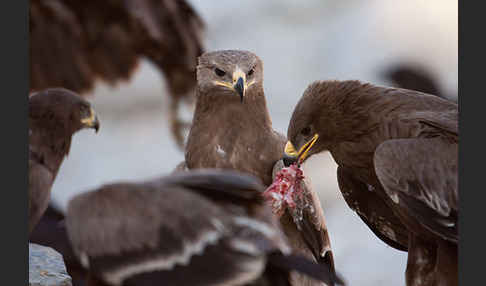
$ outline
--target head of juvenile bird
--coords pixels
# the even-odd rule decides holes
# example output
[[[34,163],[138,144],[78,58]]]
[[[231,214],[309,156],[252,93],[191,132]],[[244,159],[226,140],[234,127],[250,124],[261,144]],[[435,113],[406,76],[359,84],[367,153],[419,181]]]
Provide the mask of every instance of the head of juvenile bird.
[[[76,132],[82,129],[87,128],[93,129],[98,132],[100,125],[98,118],[90,103],[72,91],[62,88],[50,88],[29,95],[29,122],[30,130],[37,130],[37,132],[42,132],[49,136],[59,136],[70,137]]]
[[[308,86],[295,108],[288,126],[287,135],[288,140],[284,150],[284,160],[287,166],[297,161],[299,165],[313,155],[325,151],[332,151],[333,147],[343,142],[354,141],[361,135],[366,133],[370,126],[369,115],[377,105],[373,106],[373,99],[368,94],[377,92],[377,87],[357,81],[315,81]]]
[[[245,99],[253,90],[262,89],[263,75],[263,63],[256,55],[248,51],[232,50],[224,50],[205,53],[199,57],[198,61],[197,72],[198,92],[206,95],[211,94],[228,98],[233,98],[243,103]]]

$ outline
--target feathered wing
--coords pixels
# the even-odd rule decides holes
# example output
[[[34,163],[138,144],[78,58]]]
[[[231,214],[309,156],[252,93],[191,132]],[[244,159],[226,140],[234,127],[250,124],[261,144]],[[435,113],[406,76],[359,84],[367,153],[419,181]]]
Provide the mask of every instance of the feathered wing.
[[[387,194],[407,216],[416,221],[432,233],[442,238],[456,243],[458,238],[457,220],[459,208],[458,203],[458,183],[457,179],[458,165],[458,144],[449,138],[437,137],[436,138],[396,139],[386,141],[379,146],[375,152],[374,159],[375,169],[377,176],[384,187]]]
[[[398,218],[379,196],[376,192],[369,190],[367,185],[354,178],[351,173],[346,171],[343,167],[339,166],[337,172],[338,183],[341,193],[347,204],[351,209],[355,211],[376,236],[388,245],[398,250],[407,251],[408,246],[408,230]]]
[[[167,182],[158,181],[142,184],[119,184],[106,186],[97,191],[83,194],[76,197],[69,203],[67,219],[68,233],[74,248],[82,259],[89,263],[90,271],[97,273],[104,281],[114,284],[126,281],[127,285],[148,283],[154,279],[167,282],[171,285],[209,285],[239,281],[250,281],[260,275],[264,270],[265,263],[264,254],[273,249],[277,251],[280,246],[273,240],[278,234],[271,225],[248,217],[243,213],[219,207],[212,200],[202,196],[196,185],[192,185],[190,177],[186,176],[178,180],[173,177]],[[251,184],[238,182],[234,184],[251,190]],[[207,268],[208,263],[212,265],[211,270]],[[218,186],[212,190],[217,193]],[[227,193],[221,197],[231,196]],[[218,262],[217,268],[212,264]]]
[[[237,202],[246,201],[262,205],[263,204],[262,193],[265,187],[259,182],[258,178],[248,174],[243,174],[239,172],[230,170],[225,170],[223,174],[221,171],[202,169],[186,172],[176,173],[164,180],[165,184],[190,189],[191,191],[199,193],[213,200],[232,202],[239,201]]]
[[[205,24],[186,1],[170,0],[134,0],[122,1],[96,0],[80,1],[70,0],[66,1],[58,0],[31,0],[30,5],[29,29],[30,33],[30,89],[37,90],[59,86],[81,93],[90,92],[98,79],[112,85],[130,78],[142,57],[152,62],[167,79],[170,103],[169,112],[171,130],[179,146],[183,146],[184,137],[182,132],[186,125],[179,117],[178,108],[181,99],[185,99],[191,104],[193,100],[196,81],[194,74],[198,56],[203,53],[202,36]]]
[[[440,90],[439,86],[439,82],[434,78],[434,74],[430,71],[418,65],[414,65],[402,63],[389,68],[383,72],[383,76],[388,80],[392,81],[394,86],[404,89],[415,90],[421,92],[438,96],[443,97]]]
[[[302,231],[302,236],[313,253],[315,258],[318,263],[326,265],[330,273],[335,273],[335,269],[333,255],[331,247],[331,244],[323,212],[317,193],[313,191],[307,181],[304,185],[305,191],[304,195],[307,202],[310,202],[310,206],[303,209],[303,218],[300,227]]]
[[[138,60],[138,56],[135,47],[135,40],[127,24],[118,23],[116,19],[128,21],[126,17],[106,1],[88,1],[82,2],[53,0],[47,1],[33,0],[30,4],[30,68],[31,89],[38,90],[57,86],[61,86],[80,93],[88,91],[92,89],[97,79],[102,79],[112,84],[121,79],[128,79]],[[115,17],[111,20],[103,19],[110,10]]]
[[[203,52],[201,36],[204,24],[192,8],[184,1],[167,0],[163,1],[148,0],[112,1],[67,1],[53,0],[47,1],[33,0],[30,4],[30,26],[31,88],[36,90],[56,86],[61,86],[79,92],[89,91],[98,78],[113,84],[120,80],[128,79],[142,56],[154,62],[159,69],[172,79],[168,82],[173,93],[184,93],[193,88],[196,82],[193,75],[197,57]]]
[[[84,49],[85,43],[83,39],[82,27],[76,15],[65,5],[65,1],[46,1],[34,0],[30,2],[29,20],[30,42],[29,48],[30,50],[30,88],[34,90],[40,90],[51,87],[62,86],[75,91],[83,91],[92,87],[93,77],[93,71],[89,64],[87,50]]]

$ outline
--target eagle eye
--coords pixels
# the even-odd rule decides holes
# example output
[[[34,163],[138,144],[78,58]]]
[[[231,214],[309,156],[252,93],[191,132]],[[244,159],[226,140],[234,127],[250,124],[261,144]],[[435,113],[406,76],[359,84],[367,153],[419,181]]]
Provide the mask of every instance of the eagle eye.
[[[225,71],[222,70],[218,68],[215,68],[214,70],[215,74],[219,76],[220,77],[222,77],[226,74]]]
[[[301,132],[302,135],[306,136],[310,135],[311,131],[311,128],[310,127],[306,127],[302,129]]]

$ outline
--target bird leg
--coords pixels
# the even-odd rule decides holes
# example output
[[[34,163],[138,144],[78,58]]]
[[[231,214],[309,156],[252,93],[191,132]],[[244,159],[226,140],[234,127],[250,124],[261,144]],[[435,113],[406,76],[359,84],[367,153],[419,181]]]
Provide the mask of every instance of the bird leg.
[[[436,245],[422,239],[411,232],[409,235],[408,256],[406,272],[406,286],[429,286],[436,285],[434,280],[434,270],[436,262],[437,249]]]
[[[457,245],[447,241],[440,240],[438,241],[437,260],[435,268],[436,285],[453,286],[458,286],[458,258]]]

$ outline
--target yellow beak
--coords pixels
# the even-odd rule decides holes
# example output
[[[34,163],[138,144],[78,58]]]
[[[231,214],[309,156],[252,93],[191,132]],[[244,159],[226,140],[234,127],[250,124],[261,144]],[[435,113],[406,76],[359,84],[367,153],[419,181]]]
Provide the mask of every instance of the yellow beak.
[[[90,115],[87,117],[83,118],[80,120],[82,125],[89,128],[94,128],[96,132],[98,132],[100,124],[95,112],[94,111],[91,107],[90,109]]]
[[[248,87],[254,84],[254,80],[249,81],[248,83],[246,79],[246,75],[240,68],[236,68],[232,75],[232,83],[227,82],[223,81],[214,81],[214,84],[226,87],[236,92],[240,97],[240,98],[242,102],[246,91]]]
[[[289,141],[286,143],[284,151],[287,156],[297,158],[298,162],[301,163],[307,158],[308,154],[308,152],[315,143],[320,135],[316,134],[312,137],[312,139],[307,142],[297,151],[296,150],[292,143]]]

